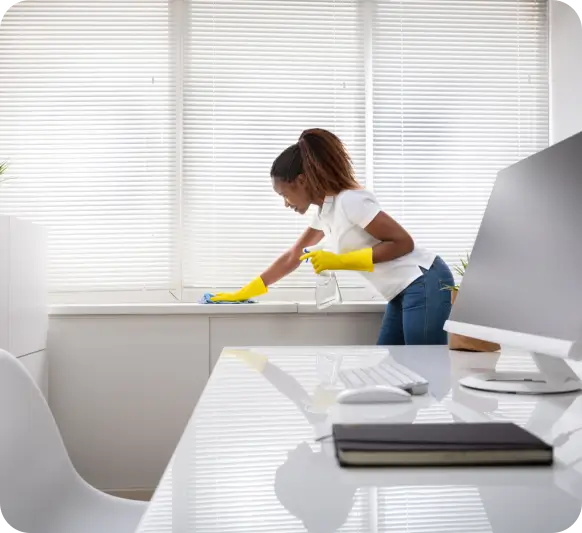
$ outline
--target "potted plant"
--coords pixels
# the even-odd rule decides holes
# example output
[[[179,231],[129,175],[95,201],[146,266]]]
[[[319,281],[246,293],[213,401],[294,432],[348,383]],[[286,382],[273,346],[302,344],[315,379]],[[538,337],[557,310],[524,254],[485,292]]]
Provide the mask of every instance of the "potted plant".
[[[452,350],[479,352],[495,352],[500,350],[500,345],[494,343],[450,333],[449,336],[449,348]],[[456,265],[454,269],[461,279],[464,275],[469,261],[469,256],[467,253],[467,256],[460,260],[460,265]],[[460,283],[453,286],[447,287],[445,288],[451,292],[451,300],[454,305],[457,294],[460,289]]]

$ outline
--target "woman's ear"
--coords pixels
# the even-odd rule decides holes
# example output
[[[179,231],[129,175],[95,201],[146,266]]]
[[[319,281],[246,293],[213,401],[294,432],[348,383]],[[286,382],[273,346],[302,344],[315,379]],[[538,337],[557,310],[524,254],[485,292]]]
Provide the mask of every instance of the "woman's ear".
[[[303,186],[306,184],[306,179],[304,174],[299,174],[296,179],[295,181],[298,185]]]

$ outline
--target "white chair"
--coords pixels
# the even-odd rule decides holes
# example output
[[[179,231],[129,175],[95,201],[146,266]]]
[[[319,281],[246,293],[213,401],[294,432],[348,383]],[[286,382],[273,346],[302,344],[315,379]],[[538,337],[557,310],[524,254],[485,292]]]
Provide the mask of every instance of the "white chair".
[[[26,533],[134,533],[147,506],[146,502],[138,502],[110,496],[92,487],[83,480],[73,467],[52,414],[43,395],[22,363],[4,350],[0,350],[0,509],[5,519],[13,528]]]

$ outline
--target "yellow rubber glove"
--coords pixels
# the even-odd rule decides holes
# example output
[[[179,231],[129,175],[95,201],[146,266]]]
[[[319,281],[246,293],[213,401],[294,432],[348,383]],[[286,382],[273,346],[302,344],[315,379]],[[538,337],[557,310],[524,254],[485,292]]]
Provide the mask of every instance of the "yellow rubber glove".
[[[268,292],[268,290],[260,276],[255,279],[235,293],[221,293],[217,294],[211,298],[211,301],[221,301],[234,302],[248,300],[264,294]]]
[[[348,270],[372,272],[374,269],[372,248],[369,248],[341,254],[336,254],[328,251],[318,250],[303,255],[300,259],[302,261],[309,259],[313,266],[314,271],[318,274],[327,270]]]

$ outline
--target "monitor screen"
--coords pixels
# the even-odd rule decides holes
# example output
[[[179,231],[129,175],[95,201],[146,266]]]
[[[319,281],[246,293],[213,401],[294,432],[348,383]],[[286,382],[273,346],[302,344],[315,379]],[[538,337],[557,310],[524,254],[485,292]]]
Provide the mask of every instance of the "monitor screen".
[[[582,132],[546,149],[507,168],[499,173],[487,206],[461,287],[450,317],[451,321],[570,341],[582,340]]]

